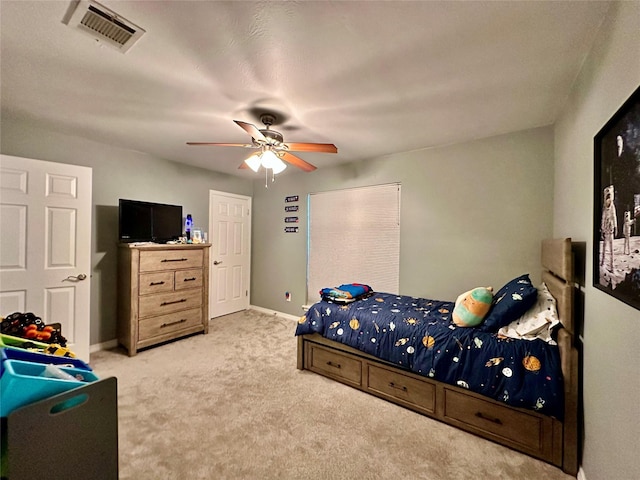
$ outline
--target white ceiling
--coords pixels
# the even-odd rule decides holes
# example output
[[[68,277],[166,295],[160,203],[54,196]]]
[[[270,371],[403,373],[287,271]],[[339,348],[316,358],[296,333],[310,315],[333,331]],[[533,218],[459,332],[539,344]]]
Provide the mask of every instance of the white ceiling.
[[[187,141],[248,143],[251,139],[233,120],[242,120],[263,128],[254,112],[267,109],[279,113],[285,122],[273,128],[282,132],[286,141],[335,143],[339,154],[298,153],[319,168],[394,153],[455,143],[552,124],[563,106],[610,2],[582,1],[465,1],[382,2],[364,1],[101,1],[103,5],[147,31],[125,55],[62,23],[75,1],[1,1],[1,118],[26,120],[36,126],[204,168],[249,177],[256,174],[236,168],[251,151],[240,148],[186,146]]]

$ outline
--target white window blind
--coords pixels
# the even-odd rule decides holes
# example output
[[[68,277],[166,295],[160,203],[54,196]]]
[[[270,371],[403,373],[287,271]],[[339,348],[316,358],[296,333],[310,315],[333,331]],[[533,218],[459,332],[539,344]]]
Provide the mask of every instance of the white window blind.
[[[345,283],[363,283],[371,286],[377,292],[399,293],[400,208],[400,183],[309,194],[308,211],[308,260],[307,303],[314,303],[320,299],[319,292],[324,287],[336,287]]]

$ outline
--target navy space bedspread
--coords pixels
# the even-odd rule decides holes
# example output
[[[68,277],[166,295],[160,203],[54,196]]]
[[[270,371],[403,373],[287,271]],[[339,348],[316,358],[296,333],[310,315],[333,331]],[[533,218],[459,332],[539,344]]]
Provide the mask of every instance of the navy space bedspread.
[[[382,293],[375,293],[367,298],[345,305],[324,301],[314,304],[297,324],[296,335],[318,333],[329,339],[340,342],[424,376],[449,384],[462,387],[510,405],[534,410],[562,419],[563,405],[563,383],[558,346],[539,340],[521,340],[499,337],[497,333],[483,332],[477,329],[457,327],[450,318],[455,303]]]

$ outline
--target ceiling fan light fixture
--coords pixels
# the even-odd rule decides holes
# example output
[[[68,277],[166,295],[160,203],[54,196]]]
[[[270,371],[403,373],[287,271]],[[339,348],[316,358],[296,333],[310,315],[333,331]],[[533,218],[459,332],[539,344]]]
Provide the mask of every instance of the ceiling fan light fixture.
[[[286,165],[275,153],[270,150],[267,150],[262,153],[261,157],[262,165],[265,169],[271,169],[275,175],[285,170]]]
[[[261,157],[261,153],[255,153],[245,160],[245,162],[250,169],[257,173],[262,163]]]

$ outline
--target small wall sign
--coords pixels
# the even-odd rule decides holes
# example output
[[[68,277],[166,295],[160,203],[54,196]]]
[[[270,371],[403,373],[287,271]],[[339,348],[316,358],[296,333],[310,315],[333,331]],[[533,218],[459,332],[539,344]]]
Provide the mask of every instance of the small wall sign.
[[[293,195],[295,196],[289,196],[285,197],[285,202],[287,203],[296,202],[299,200],[299,196],[297,195]]]
[[[298,217],[285,217],[285,223],[297,223],[299,221]]]
[[[298,232],[298,228],[297,226],[293,227],[289,226],[291,227],[285,227],[284,230],[287,233],[296,233]]]
[[[286,206],[285,207],[285,212],[296,212],[299,210],[299,206],[297,205],[288,205]]]

